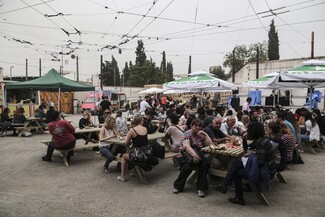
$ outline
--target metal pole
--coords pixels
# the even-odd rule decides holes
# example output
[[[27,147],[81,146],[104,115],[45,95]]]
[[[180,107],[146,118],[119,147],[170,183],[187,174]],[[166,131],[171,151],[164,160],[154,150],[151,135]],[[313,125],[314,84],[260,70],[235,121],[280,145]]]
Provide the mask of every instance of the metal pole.
[[[41,77],[41,59],[39,59],[39,77]]]
[[[235,83],[235,66],[234,68],[235,64],[235,48],[232,53],[233,53],[232,66],[232,82]]]
[[[25,79],[27,82],[28,78],[28,59],[26,59],[26,79]]]
[[[10,80],[12,80],[12,70],[14,67],[15,66],[10,66]]]
[[[77,81],[79,81],[79,59],[77,55],[76,60],[76,67],[77,77]]]
[[[60,73],[62,76],[63,72],[63,46],[61,46],[61,68]]]
[[[312,32],[311,39],[311,59],[314,59],[314,32]]]
[[[260,78],[259,77],[259,48],[257,45],[257,49],[256,53],[257,51],[256,56],[256,79]]]
[[[59,88],[58,102],[58,110],[60,113],[60,108],[61,102],[60,104],[61,96],[60,98],[61,88]]]

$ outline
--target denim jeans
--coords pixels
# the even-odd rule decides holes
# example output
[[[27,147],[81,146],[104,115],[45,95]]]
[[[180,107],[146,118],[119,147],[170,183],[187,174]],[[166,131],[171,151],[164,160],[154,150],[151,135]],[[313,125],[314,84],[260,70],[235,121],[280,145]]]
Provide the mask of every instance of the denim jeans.
[[[301,135],[301,141],[304,142],[309,141],[309,135]]]
[[[110,147],[105,146],[104,147],[100,147],[99,150],[102,156],[103,156],[107,159],[104,165],[104,166],[107,170],[109,165],[115,158],[110,149],[108,148]]]

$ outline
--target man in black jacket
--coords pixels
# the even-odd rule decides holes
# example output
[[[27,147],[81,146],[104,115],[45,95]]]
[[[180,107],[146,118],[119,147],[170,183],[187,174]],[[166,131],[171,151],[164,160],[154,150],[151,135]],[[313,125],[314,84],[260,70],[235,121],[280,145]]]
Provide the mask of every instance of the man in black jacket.
[[[155,111],[151,110],[153,109],[148,109],[145,111],[145,115],[143,121],[143,126],[147,128],[148,134],[152,134],[156,132],[158,130],[158,126],[152,124],[151,121],[154,117],[156,115]]]

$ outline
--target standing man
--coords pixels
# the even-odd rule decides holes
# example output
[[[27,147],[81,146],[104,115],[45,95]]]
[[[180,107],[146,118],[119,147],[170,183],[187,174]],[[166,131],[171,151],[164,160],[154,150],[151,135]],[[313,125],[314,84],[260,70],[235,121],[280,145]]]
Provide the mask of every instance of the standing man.
[[[168,110],[167,109],[166,106],[167,102],[167,98],[164,94],[163,97],[161,99],[161,103],[164,111]]]
[[[102,100],[99,105],[100,105],[99,115],[98,117],[99,121],[102,121],[103,119],[104,114],[102,113],[104,112],[108,110],[109,110],[110,114],[112,111],[112,107],[111,103],[108,99],[108,96],[102,96]]]
[[[147,101],[149,98],[148,96],[144,96],[146,97],[141,101],[140,106],[140,113],[141,115],[145,115],[145,112],[147,108],[151,108],[151,107]]]
[[[243,104],[242,109],[242,111],[248,110],[246,111],[250,112],[251,110],[249,106],[252,100],[252,99],[253,98],[249,97],[245,100],[247,101]]]

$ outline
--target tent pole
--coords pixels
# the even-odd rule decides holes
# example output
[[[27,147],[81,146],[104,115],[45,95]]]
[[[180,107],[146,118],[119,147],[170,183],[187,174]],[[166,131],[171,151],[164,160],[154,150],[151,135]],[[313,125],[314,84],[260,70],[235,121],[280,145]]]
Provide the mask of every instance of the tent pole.
[[[94,126],[96,123],[96,117],[95,119],[96,113],[96,103],[97,99],[96,101],[97,97],[96,94],[96,90],[94,90]]]
[[[310,103],[309,108],[311,111],[312,109],[312,93],[313,95],[312,91],[313,87],[314,86],[310,85],[310,94],[309,98],[310,96],[309,101],[309,105]]]
[[[60,104],[61,96],[60,98],[61,88],[59,88],[59,92],[58,101],[58,110],[60,113],[60,106],[61,102]]]

